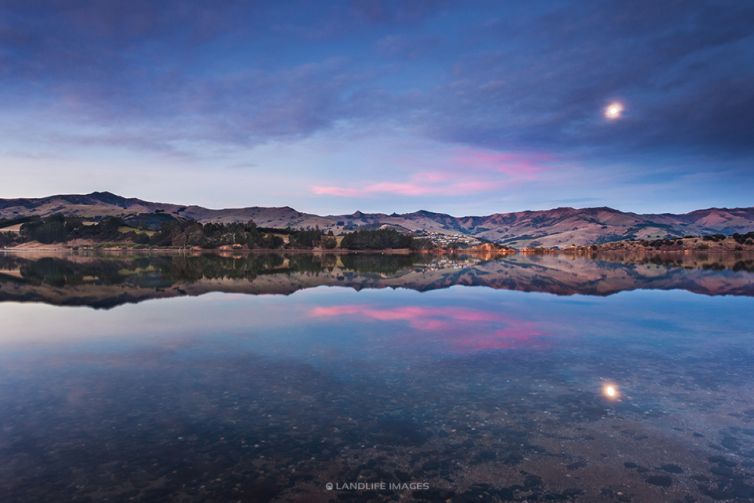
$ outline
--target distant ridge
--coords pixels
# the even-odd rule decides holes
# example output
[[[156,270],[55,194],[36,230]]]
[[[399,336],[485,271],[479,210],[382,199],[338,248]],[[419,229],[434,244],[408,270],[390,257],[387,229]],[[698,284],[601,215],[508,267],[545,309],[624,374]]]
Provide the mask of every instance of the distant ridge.
[[[728,234],[754,231],[754,207],[742,208],[714,208],[702,209],[683,214],[640,214],[616,210],[608,207],[586,208],[580,209],[565,207],[543,210],[459,217],[422,210],[404,214],[365,213],[357,211],[349,215],[331,215],[325,216],[303,213],[289,207],[253,207],[222,209],[210,209],[194,205],[183,205],[145,201],[137,198],[127,198],[108,192],[95,192],[88,194],[55,195],[41,198],[0,199],[0,219],[10,220],[31,216],[44,216],[56,213],[94,218],[108,216],[130,216],[146,213],[161,213],[202,222],[226,222],[254,220],[261,227],[292,228],[318,227],[338,233],[360,227],[377,228],[387,226],[408,232],[439,234],[460,234],[516,247],[537,246],[545,247],[594,244],[629,239],[655,239],[661,237],[720,233]]]

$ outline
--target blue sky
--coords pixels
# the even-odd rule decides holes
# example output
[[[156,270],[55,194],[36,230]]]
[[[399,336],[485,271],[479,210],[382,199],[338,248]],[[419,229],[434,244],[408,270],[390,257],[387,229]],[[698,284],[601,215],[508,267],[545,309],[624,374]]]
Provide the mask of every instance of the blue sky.
[[[216,207],[274,205],[321,213],[431,210],[463,215],[569,206],[609,206],[639,212],[677,212],[713,206],[750,206],[754,204],[754,6],[752,2],[599,1],[551,2],[311,1],[305,2],[79,1],[2,0],[0,10],[0,197],[22,197],[104,190],[145,199]],[[619,103],[623,111],[608,119],[605,107]]]

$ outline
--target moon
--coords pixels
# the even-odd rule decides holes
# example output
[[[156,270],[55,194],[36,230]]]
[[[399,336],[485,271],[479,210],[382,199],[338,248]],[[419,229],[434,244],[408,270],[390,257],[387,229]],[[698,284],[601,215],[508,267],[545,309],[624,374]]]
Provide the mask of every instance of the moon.
[[[625,107],[623,103],[616,101],[610,103],[605,107],[603,112],[604,116],[607,120],[614,121],[620,119],[624,111],[625,111]]]

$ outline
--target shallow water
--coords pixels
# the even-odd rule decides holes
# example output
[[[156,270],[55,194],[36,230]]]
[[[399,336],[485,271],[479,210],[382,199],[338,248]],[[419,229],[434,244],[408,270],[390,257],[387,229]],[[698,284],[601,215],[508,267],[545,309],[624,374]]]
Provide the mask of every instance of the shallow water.
[[[228,501],[288,500],[659,501],[754,501],[754,275],[744,259],[725,262],[620,264],[559,257],[517,257],[488,261],[471,258],[378,257],[85,257],[36,258],[2,255],[0,267],[0,501],[135,500]]]

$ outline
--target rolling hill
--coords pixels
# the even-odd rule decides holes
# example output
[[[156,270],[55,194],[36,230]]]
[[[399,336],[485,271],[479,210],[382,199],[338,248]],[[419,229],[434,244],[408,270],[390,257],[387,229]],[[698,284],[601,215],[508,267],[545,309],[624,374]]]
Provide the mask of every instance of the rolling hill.
[[[0,219],[10,221],[29,216],[44,216],[56,213],[93,218],[108,216],[130,217],[146,214],[163,214],[203,222],[228,222],[253,220],[259,227],[290,228],[318,227],[340,233],[360,227],[376,228],[388,226],[403,231],[437,236],[448,235],[461,235],[516,247],[537,246],[545,247],[594,244],[631,239],[650,239],[688,235],[745,233],[754,230],[754,208],[713,208],[697,210],[684,214],[640,214],[620,211],[606,207],[576,209],[565,207],[546,210],[459,217],[426,211],[401,214],[363,213],[358,211],[348,215],[319,215],[303,213],[289,207],[253,207],[222,209],[210,209],[199,206],[152,202],[134,198],[126,198],[107,192],[96,192],[83,195],[58,195],[41,198],[0,199]]]

